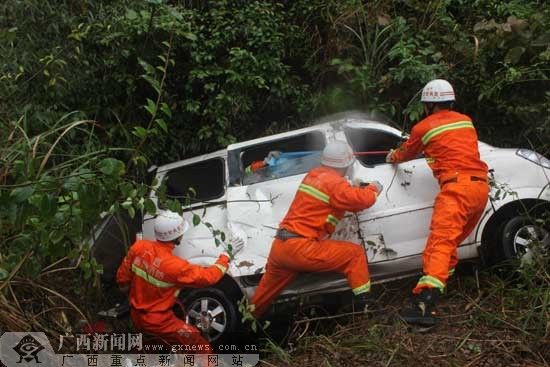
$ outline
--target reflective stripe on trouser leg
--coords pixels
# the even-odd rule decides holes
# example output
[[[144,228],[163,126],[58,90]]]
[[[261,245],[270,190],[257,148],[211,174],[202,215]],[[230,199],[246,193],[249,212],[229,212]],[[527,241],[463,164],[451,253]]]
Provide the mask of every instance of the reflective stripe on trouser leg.
[[[418,282],[414,290],[413,289],[413,293],[420,293],[416,291],[418,290],[422,291],[421,290],[425,288],[436,288],[443,292],[445,288],[445,283],[434,277],[429,275],[424,275],[426,276],[421,277]]]
[[[370,290],[370,279],[368,269],[367,259],[363,248],[359,245],[346,241],[328,240],[318,241],[309,241],[306,245],[301,247],[299,251],[291,260],[294,261],[294,258],[301,258],[307,260],[302,264],[302,269],[306,271],[315,272],[334,271],[345,275],[352,290],[356,290],[355,294],[363,293]]]
[[[466,181],[457,184],[445,185],[435,200],[430,233],[423,257],[423,266],[424,274],[436,279],[445,284],[449,275],[449,270],[455,267],[457,260],[456,255],[457,247],[469,234],[475,226],[486,205],[488,192],[488,184]],[[424,288],[434,285],[426,282],[419,283],[413,292],[418,293]]]
[[[364,287],[370,282],[366,255],[363,248],[359,245],[345,241],[329,240],[317,241],[312,239],[302,238],[297,238],[284,241],[275,242],[270,252],[266,275],[270,272],[270,267],[273,263],[280,271],[284,270],[296,273],[305,272],[337,272],[346,276],[349,285],[352,290],[360,287]],[[252,300],[256,301],[256,294]],[[259,306],[254,302],[257,308]],[[362,288],[362,292],[366,288]]]
[[[369,292],[370,290],[371,285],[370,281],[365,284],[358,287],[352,289],[353,294],[356,295]]]
[[[434,205],[434,210],[431,223],[431,228],[426,247],[423,254],[423,271],[425,275],[419,281],[413,292],[418,293],[424,288],[437,288],[443,291],[447,279],[449,275],[449,270],[451,266],[451,258],[455,254],[458,243],[458,239],[462,233],[462,229],[467,220],[467,216],[461,209],[459,205],[458,199],[454,192],[444,187],[442,191],[437,195]]]

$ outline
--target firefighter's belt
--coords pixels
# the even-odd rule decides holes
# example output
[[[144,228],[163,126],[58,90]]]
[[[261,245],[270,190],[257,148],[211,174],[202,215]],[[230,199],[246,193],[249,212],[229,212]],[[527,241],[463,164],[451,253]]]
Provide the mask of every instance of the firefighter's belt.
[[[281,240],[284,241],[288,239],[295,238],[304,238],[303,236],[296,234],[285,229],[278,229],[275,236],[276,238]]]

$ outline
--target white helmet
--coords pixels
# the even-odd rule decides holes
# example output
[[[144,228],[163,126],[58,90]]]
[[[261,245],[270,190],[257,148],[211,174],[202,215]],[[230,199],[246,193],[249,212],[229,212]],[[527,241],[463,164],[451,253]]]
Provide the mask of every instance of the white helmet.
[[[331,167],[336,168],[346,168],[353,164],[355,160],[354,154],[350,146],[346,142],[340,141],[332,141],[327,144],[322,153],[321,161],[322,165]]]
[[[455,94],[452,85],[448,81],[441,79],[436,79],[431,81],[426,84],[422,91],[421,102],[448,102],[455,101]]]
[[[159,213],[155,220],[154,227],[155,236],[158,241],[167,242],[171,241],[179,237],[188,230],[189,226],[188,222],[184,219],[177,213],[167,210]]]

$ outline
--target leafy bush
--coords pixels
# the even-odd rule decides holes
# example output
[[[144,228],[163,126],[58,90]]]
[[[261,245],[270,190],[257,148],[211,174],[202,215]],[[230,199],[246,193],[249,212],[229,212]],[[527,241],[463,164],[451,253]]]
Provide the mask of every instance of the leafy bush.
[[[425,82],[434,77],[448,78],[456,87],[458,109],[472,116],[483,140],[498,146],[531,146],[545,154],[550,153],[550,94],[548,90],[550,63],[550,10],[545,1],[449,0],[363,1],[357,0],[235,1],[95,0],[24,0],[0,2],[0,54],[4,57],[0,67],[0,140],[5,143],[0,149],[0,278],[18,270],[31,277],[66,257],[78,263],[88,278],[98,269],[85,250],[92,229],[104,212],[135,214],[154,209],[145,197],[149,187],[143,183],[144,168],[153,163],[160,164],[221,148],[232,142],[303,125],[322,115],[351,108],[381,112],[407,130],[423,115],[418,95]]]
[[[10,118],[26,113],[40,121],[57,118],[66,111],[79,110],[87,117],[99,121],[104,128],[103,144],[131,146],[136,142],[131,132],[134,127],[143,127],[148,119],[141,106],[146,104],[146,98],[157,89],[151,82],[156,73],[164,74],[163,100],[171,110],[171,116],[165,116],[171,134],[158,135],[148,146],[148,153],[157,162],[169,161],[206,150],[213,150],[234,141],[236,133],[243,137],[261,133],[272,119],[285,119],[298,113],[296,103],[306,97],[308,89],[285,61],[288,46],[296,36],[297,28],[289,21],[281,5],[265,1],[243,2],[215,1],[200,7],[167,4],[161,1],[133,1],[99,2],[85,1],[58,4],[29,1],[1,4],[7,30],[2,33],[9,41],[1,48],[11,62],[3,66],[4,84],[2,93],[7,96],[6,110]],[[164,45],[167,41],[170,46],[172,63],[167,65],[167,70],[158,70],[166,60]],[[139,78],[144,71],[143,65],[153,66],[145,69],[145,78]]]
[[[84,277],[88,278],[101,268],[88,255],[89,244],[93,239],[93,230],[104,213],[120,214],[125,211],[133,218],[137,211],[154,213],[155,207],[152,201],[145,198],[151,188],[146,185],[136,183],[126,177],[126,166],[123,162],[107,155],[116,153],[116,149],[94,149],[93,121],[82,120],[68,123],[59,122],[55,128],[30,137],[20,124],[12,126],[7,146],[0,148],[0,160],[2,164],[2,173],[0,185],[0,249],[1,267],[9,271],[20,268],[20,275],[38,276],[43,268],[64,259],[80,264]],[[72,154],[70,141],[75,139],[67,136],[72,132],[89,140],[83,154]]]

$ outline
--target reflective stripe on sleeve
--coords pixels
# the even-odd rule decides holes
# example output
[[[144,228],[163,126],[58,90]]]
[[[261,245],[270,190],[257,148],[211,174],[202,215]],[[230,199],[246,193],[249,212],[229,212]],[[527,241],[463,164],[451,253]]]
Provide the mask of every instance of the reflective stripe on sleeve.
[[[329,202],[329,195],[317,189],[312,186],[305,184],[301,183],[298,190],[299,191],[303,192],[323,202],[328,204]]]
[[[352,289],[353,294],[356,295],[357,295],[368,292],[370,291],[371,283],[370,281],[363,285]]]
[[[331,214],[330,213],[327,217],[326,222],[332,224],[333,226],[337,226],[340,220]]]
[[[149,283],[160,288],[166,288],[175,286],[174,284],[162,281],[153,277],[144,270],[140,268],[134,264],[132,264],[132,272]]]
[[[417,284],[417,288],[427,287],[430,288],[436,288],[443,292],[445,288],[445,284],[441,281],[433,276],[426,275],[422,277],[421,277]]]
[[[227,267],[224,266],[220,264],[216,263],[213,265],[215,266],[223,273],[221,274],[225,274],[227,270]]]
[[[465,128],[469,128],[474,129],[473,123],[470,121],[461,121],[452,123],[440,126],[432,129],[427,132],[421,139],[423,144],[425,145],[434,137],[442,133],[447,131]]]

